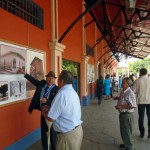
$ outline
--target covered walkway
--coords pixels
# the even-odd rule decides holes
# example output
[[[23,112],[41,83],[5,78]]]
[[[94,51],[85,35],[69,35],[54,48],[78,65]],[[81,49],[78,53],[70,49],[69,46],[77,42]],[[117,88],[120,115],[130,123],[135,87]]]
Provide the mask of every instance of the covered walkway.
[[[119,125],[118,113],[117,110],[113,107],[116,105],[116,101],[112,100],[113,99],[107,100],[103,100],[102,104],[97,106],[97,102],[95,98],[91,101],[91,105],[86,107],[82,107],[82,116],[83,124],[84,136],[81,150],[119,150],[119,149],[118,145],[123,142],[122,141],[120,136]],[[135,118],[134,127],[134,133],[133,133],[135,145],[136,145],[136,150],[149,150],[150,148],[150,141],[147,140],[147,134],[143,139],[139,138],[138,123],[138,117],[137,108],[134,114]],[[42,150],[40,143],[40,140],[37,142],[29,148],[26,150]],[[147,131],[147,119],[145,116],[145,125]]]

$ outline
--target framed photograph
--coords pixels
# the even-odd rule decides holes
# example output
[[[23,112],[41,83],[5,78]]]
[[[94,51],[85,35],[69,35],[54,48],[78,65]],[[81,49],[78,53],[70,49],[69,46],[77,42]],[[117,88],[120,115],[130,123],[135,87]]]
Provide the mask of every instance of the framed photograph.
[[[8,81],[0,81],[0,102],[5,101],[9,100],[8,99]]]
[[[95,65],[87,64],[87,82],[89,83],[93,83],[95,79],[94,66]]]
[[[44,59],[45,61],[44,57],[45,59],[45,53],[42,52],[29,49],[27,51],[27,69],[26,69],[28,74],[29,74],[33,77],[38,80],[40,80],[44,79],[45,68]],[[27,80],[26,84],[27,90],[27,97],[32,97],[35,91],[35,86],[33,85]]]
[[[1,79],[0,84],[0,105],[2,104],[6,104],[11,102],[15,102],[19,100],[24,100],[26,97],[26,81],[23,76],[24,75],[9,75],[11,74],[6,75],[2,74],[1,76],[0,74],[0,81]]]
[[[18,80],[16,81],[10,81],[10,99],[9,97],[10,100],[25,99],[26,97],[26,84],[25,80]]]
[[[25,99],[28,97],[32,97],[34,93],[35,89],[35,87],[28,81],[24,78],[24,74],[18,74],[18,69],[23,69],[29,74],[35,78],[35,79],[40,80],[44,79],[45,70],[45,66],[44,62],[45,58],[45,53],[41,51],[38,51],[34,50],[8,43],[4,42],[0,42],[0,105],[5,104],[12,102],[16,102],[16,101]]]
[[[17,74],[19,68],[25,69],[26,65],[25,67],[26,61],[26,52],[25,48],[23,48],[13,45],[8,44],[8,45],[5,43],[1,43],[0,46],[0,74]]]

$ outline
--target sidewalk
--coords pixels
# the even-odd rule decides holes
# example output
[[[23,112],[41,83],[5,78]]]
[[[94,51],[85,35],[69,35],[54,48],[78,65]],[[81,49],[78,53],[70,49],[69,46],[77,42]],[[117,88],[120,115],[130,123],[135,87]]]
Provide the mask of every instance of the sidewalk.
[[[81,150],[120,150],[118,146],[118,145],[122,143],[119,126],[119,121],[118,116],[119,118],[119,114],[117,111],[114,107],[116,104],[118,102],[111,99],[109,100],[103,100],[101,105],[97,105],[97,100],[93,99],[90,106],[82,107],[82,111],[83,129],[84,135]],[[147,132],[144,139],[139,138],[138,123],[138,117],[137,108],[134,114],[135,118],[134,125],[134,129],[133,133],[134,141],[136,146],[136,150],[150,150],[150,141],[147,140]],[[40,140],[33,145],[29,148],[26,150],[42,150]],[[145,131],[147,131],[147,118],[145,115]]]

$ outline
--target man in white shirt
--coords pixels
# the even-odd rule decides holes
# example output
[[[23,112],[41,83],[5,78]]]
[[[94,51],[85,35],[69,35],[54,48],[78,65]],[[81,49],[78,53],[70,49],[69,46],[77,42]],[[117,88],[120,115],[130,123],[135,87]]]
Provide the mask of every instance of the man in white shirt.
[[[50,109],[48,113],[47,115],[47,113],[43,111],[42,113],[44,117],[48,120],[53,122],[53,125],[54,129],[57,133],[57,138],[56,149],[59,150],[80,150],[81,145],[83,137],[83,132],[81,124],[82,124],[81,117],[81,109],[79,97],[76,92],[73,88],[72,83],[73,85],[73,76],[71,72],[64,70],[63,70],[59,76],[58,81],[59,90],[53,101]]]
[[[134,87],[133,89],[136,95],[137,102],[138,106],[138,111],[139,117],[138,121],[139,125],[140,137],[143,138],[145,133],[144,122],[144,120],[145,108],[146,110],[148,121],[148,139],[150,139],[150,78],[147,77],[147,69],[143,68],[141,69],[140,70],[140,76],[135,82]]]

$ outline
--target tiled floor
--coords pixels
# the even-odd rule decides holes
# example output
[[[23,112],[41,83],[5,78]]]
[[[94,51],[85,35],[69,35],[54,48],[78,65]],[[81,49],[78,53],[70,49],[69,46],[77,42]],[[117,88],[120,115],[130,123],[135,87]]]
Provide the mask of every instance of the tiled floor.
[[[82,126],[83,126],[84,135],[81,150],[119,150],[119,149],[118,145],[123,142],[122,141],[120,135],[119,124],[119,120],[118,118],[119,114],[115,108],[116,103],[117,102],[111,99],[109,100],[103,100],[102,104],[101,105],[97,105],[97,100],[95,99],[91,101],[91,105],[82,107],[82,118],[83,122]],[[134,138],[134,142],[136,146],[136,150],[150,150],[150,141],[148,141],[146,136],[142,139],[139,138],[138,123],[138,115],[137,110],[136,108],[134,115],[135,120],[134,123],[134,130],[133,134]],[[39,140],[29,148],[26,150],[42,150],[41,145]],[[147,128],[147,119],[145,116],[145,127]]]

